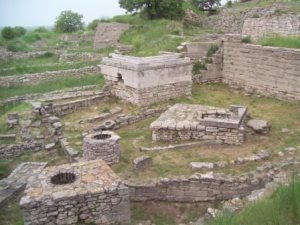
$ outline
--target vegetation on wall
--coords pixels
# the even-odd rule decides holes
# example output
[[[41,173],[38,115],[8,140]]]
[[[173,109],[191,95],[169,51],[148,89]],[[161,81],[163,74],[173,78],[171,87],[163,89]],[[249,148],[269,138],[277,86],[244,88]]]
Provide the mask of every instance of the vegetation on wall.
[[[258,41],[259,44],[266,46],[282,47],[289,48],[295,48],[300,49],[300,37],[298,36],[287,36],[274,35],[270,36],[264,37],[259,40]]]

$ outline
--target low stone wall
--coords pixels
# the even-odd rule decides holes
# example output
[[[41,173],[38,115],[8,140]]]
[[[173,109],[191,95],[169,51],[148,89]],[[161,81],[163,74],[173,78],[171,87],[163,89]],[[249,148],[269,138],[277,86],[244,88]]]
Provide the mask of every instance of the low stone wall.
[[[43,94],[30,94],[22,96],[17,96],[13,97],[0,101],[0,106],[2,106],[6,104],[15,104],[23,102],[29,100],[37,100],[41,99],[46,101],[57,100],[63,100],[68,99],[85,96],[88,96],[96,94],[99,92],[96,85],[87,85],[85,86],[77,87],[56,91],[50,92]]]
[[[254,178],[250,178],[250,175],[235,177],[226,176],[222,174],[213,175],[211,172],[207,174],[195,174],[189,178],[182,177],[178,178],[166,178],[155,181],[141,183],[135,182],[128,182],[127,184],[130,190],[130,199],[134,202],[157,201],[177,202],[184,203],[211,202],[209,201],[221,201],[231,199],[237,197],[243,197],[249,195],[254,190],[262,188],[268,182],[272,180],[272,175],[258,175]]]
[[[86,67],[78,69],[74,69],[57,71],[47,71],[47,72],[31,74],[21,75],[8,76],[0,77],[0,87],[11,87],[19,85],[28,84],[33,85],[31,84],[36,84],[40,82],[49,80],[54,79],[60,77],[79,77],[77,78],[91,74],[99,74],[101,69],[97,66],[89,66],[91,67]]]
[[[10,159],[19,156],[24,153],[29,152],[36,152],[40,151],[44,149],[44,144],[45,143],[36,141],[37,142],[28,142],[16,144],[2,145],[0,145],[0,159]]]
[[[81,108],[82,108],[97,104],[101,102],[107,101],[109,96],[109,93],[102,92],[101,94],[98,94],[94,96],[77,100],[65,102],[66,103],[61,103],[53,104],[51,103],[44,106],[45,110],[50,114],[54,114],[58,116],[66,115],[72,113]]]
[[[40,56],[46,53],[46,51],[34,52],[11,52],[6,50],[5,48],[1,47],[0,50],[0,61],[12,60],[16,59],[20,59],[33,58],[39,56]]]
[[[88,61],[100,61],[102,57],[102,55],[97,53],[84,52],[82,53],[69,53],[61,54],[59,60],[61,62],[71,62]]]
[[[244,35],[249,35],[254,40],[256,40],[261,37],[268,34],[277,34],[286,36],[287,35],[300,35],[300,15],[295,15],[289,14],[291,15],[284,15],[268,17],[254,18],[247,18],[244,22],[242,33]]]
[[[250,93],[273,97],[283,100],[300,100],[300,82],[299,78],[300,70],[300,49],[290,49],[275,47],[265,47],[257,45],[247,44],[243,44],[239,42],[224,42],[223,71],[223,81],[233,87],[246,90],[245,91]]]
[[[20,164],[7,178],[0,180],[0,208],[4,207],[10,201],[18,196],[25,188],[29,180],[34,180],[35,178],[47,164],[42,162],[38,163],[32,162],[26,162]]]

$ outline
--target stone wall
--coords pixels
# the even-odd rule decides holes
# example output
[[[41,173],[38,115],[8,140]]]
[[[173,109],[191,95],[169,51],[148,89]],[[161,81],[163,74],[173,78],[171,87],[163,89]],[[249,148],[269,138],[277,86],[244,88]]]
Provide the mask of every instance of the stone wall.
[[[253,40],[256,40],[261,37],[267,34],[291,35],[300,35],[300,15],[294,15],[290,14],[292,15],[284,15],[268,17],[254,18],[247,18],[244,22],[242,33],[243,35],[247,35],[251,36]]]
[[[32,58],[39,56],[40,56],[46,53],[45,51],[35,52],[11,52],[6,50],[5,48],[1,47],[0,50],[0,61],[13,60],[21,59]]]
[[[23,163],[22,163],[15,169],[13,171],[7,178],[0,180],[0,208],[4,207],[10,201],[18,197],[20,193],[24,190],[27,184],[30,180],[32,180],[36,179],[36,177],[47,164],[42,162],[38,163],[32,162],[25,162]]]
[[[74,112],[81,108],[82,108],[97,104],[104,101],[108,100],[109,94],[110,93],[102,92],[101,93],[90,97],[84,98],[77,100],[69,101],[61,103],[52,103],[46,104],[45,103],[44,108],[48,114],[54,114],[58,116],[66,115]]]
[[[97,53],[84,52],[82,53],[67,53],[61,54],[59,58],[59,62],[72,62],[89,61],[100,61],[102,57],[102,55]]]
[[[71,225],[82,224],[94,224],[105,225],[109,224],[120,225],[130,224],[130,212],[129,191],[118,176],[114,173],[104,161],[100,160],[61,165],[56,167],[48,167],[43,170],[34,181],[29,183],[25,192],[25,196],[20,200],[20,205],[23,210],[24,219],[24,223],[28,225],[34,225],[67,224]]]
[[[191,203],[204,202],[228,200],[237,197],[243,197],[249,195],[253,190],[262,188],[268,182],[272,180],[272,176],[264,175],[259,175],[253,178],[249,176],[230,177],[222,174],[215,174],[209,173],[207,174],[195,174],[188,178],[183,177],[177,178],[166,178],[155,181],[139,183],[140,182],[128,182],[127,184],[130,190],[130,199],[134,202],[157,201],[177,202],[184,203]]]
[[[100,73],[100,68],[97,66],[89,66],[91,67],[86,67],[78,69],[74,69],[57,71],[49,71],[41,73],[30,74],[20,75],[8,76],[0,77],[0,87],[11,87],[19,85],[28,84],[33,85],[31,84],[36,84],[43,81],[47,81],[53,79],[61,77],[79,77],[77,78],[91,74],[96,74]]]
[[[192,82],[185,82],[175,83],[171,84],[159,85],[155,87],[151,87],[142,89],[135,89],[118,82],[108,82],[108,84],[111,84],[112,90],[112,94],[121,98],[127,101],[137,105],[149,105],[149,104],[178,97],[187,97],[191,95]]]
[[[0,159],[10,159],[19,156],[24,153],[29,152],[36,152],[40,151],[44,149],[44,143],[42,142],[27,142],[23,143],[15,144],[4,145],[0,145]]]
[[[223,68],[223,81],[233,87],[243,89],[247,92],[267,96],[274,97],[283,100],[300,100],[300,63],[299,65],[300,57],[300,50],[296,49],[290,49],[274,47],[265,47],[257,45],[247,44],[243,44],[239,42],[225,42],[224,45]]]
[[[211,58],[212,59],[212,63],[208,64],[206,64],[206,70],[201,70],[199,74],[194,74],[192,78],[193,78],[193,83],[212,83],[221,82],[222,80],[222,76],[223,58],[223,54],[222,50],[219,50],[218,52],[214,54]]]
[[[100,49],[109,47],[117,45],[119,41],[119,39],[122,33],[128,29],[129,29],[130,25],[129,24],[121,23],[99,23],[96,29],[96,33],[94,39],[94,48]]]

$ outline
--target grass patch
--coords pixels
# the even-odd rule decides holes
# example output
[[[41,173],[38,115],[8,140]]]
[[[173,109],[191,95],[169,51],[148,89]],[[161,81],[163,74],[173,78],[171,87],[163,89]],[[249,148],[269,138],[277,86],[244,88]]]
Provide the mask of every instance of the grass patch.
[[[270,198],[262,200],[253,204],[246,208],[241,212],[237,214],[225,214],[218,217],[212,221],[207,224],[210,225],[241,225],[239,224],[248,225],[285,225],[298,225],[300,220],[300,180],[294,182],[287,187],[280,187]]]
[[[23,219],[23,214],[21,209],[19,205],[19,202],[21,198],[21,196],[20,196],[13,201],[9,203],[8,204],[7,206],[2,208],[0,212],[0,217],[1,225],[22,225],[24,224]]]
[[[81,78],[65,77],[51,80],[49,81],[39,83],[41,84],[30,85],[26,85],[18,86],[7,88],[1,88],[0,91],[0,99],[3,99],[15,96],[20,96],[28,94],[42,93],[69,88],[75,87],[79,87],[81,86],[98,84],[100,88],[101,87],[103,86],[105,82],[103,76],[101,75],[85,75],[87,76]]]
[[[272,35],[274,36],[270,36],[262,38],[259,41],[258,39],[258,43],[264,46],[284,47],[287,48],[295,48],[300,49],[300,37],[292,36],[286,36]]]
[[[181,43],[182,40],[183,39],[171,36],[175,34],[177,35],[181,33],[182,27],[181,22],[173,21],[164,19],[150,20],[143,19],[138,16],[140,15],[126,15],[124,16],[119,16],[112,19],[112,21],[125,22],[132,24],[132,27],[122,35],[121,39],[121,43],[134,46],[134,52],[131,54],[138,56],[146,56],[157,55],[159,51],[175,51],[177,46]]]

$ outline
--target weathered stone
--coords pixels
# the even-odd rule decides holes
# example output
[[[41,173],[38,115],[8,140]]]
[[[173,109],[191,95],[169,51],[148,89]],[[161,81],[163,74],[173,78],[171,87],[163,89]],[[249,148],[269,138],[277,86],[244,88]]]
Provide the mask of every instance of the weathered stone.
[[[101,159],[103,160],[110,165],[114,164],[119,162],[120,152],[120,145],[119,141],[120,137],[118,135],[113,132],[109,131],[103,131],[96,133],[90,134],[84,137],[83,152],[83,156],[85,160],[90,160]]]
[[[213,169],[214,167],[214,163],[206,162],[191,162],[190,165],[193,171],[194,170],[209,169]]]
[[[135,170],[140,171],[144,171],[151,167],[152,165],[152,158],[148,156],[143,156],[139,157],[135,159],[134,158],[133,165]]]
[[[267,134],[270,130],[270,128],[271,126],[269,122],[265,120],[249,120],[247,126],[251,128],[255,133],[263,134]]]
[[[114,173],[104,161],[100,160],[91,161],[72,164],[61,165],[56,167],[49,167],[45,169],[40,173],[35,181],[29,184],[25,192],[25,196],[21,199],[20,204],[23,211],[24,219],[28,225],[48,225],[51,220],[53,224],[67,225],[65,224],[75,225],[81,219],[88,219],[89,223],[102,224],[130,224],[129,190],[122,182],[118,176]]]

